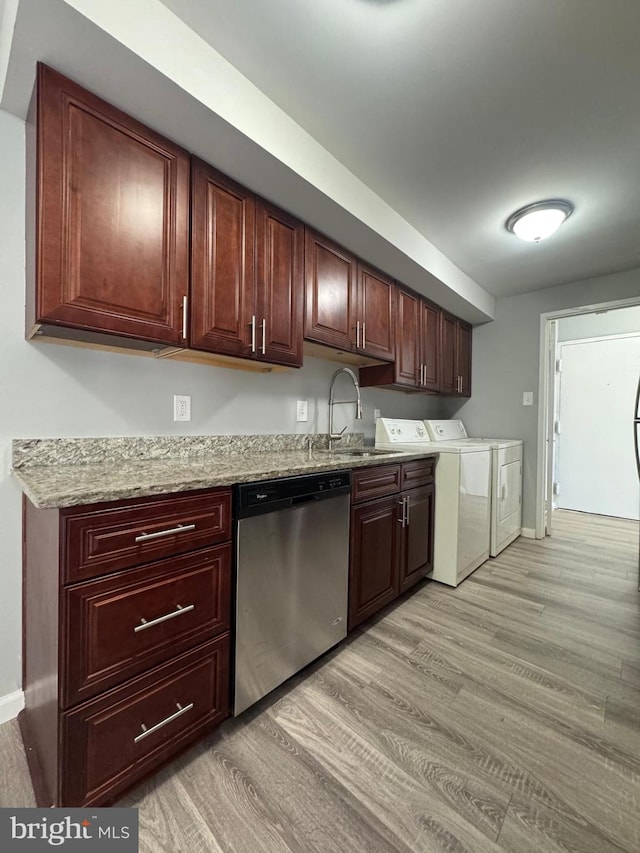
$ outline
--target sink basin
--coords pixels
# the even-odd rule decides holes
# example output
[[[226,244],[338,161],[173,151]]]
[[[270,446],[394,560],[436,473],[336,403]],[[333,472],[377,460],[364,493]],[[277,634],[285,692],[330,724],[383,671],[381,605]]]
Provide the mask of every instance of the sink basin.
[[[391,451],[382,449],[378,449],[370,447],[361,447],[359,448],[335,448],[330,450],[326,450],[325,452],[333,455],[338,455],[350,457],[367,457],[381,455],[389,455],[400,452],[402,451]]]

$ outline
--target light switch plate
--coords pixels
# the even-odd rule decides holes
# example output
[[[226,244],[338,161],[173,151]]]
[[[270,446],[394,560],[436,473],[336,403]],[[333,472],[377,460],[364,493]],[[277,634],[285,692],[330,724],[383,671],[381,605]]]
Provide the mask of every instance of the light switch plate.
[[[308,422],[308,404],[306,400],[297,400],[297,422]]]
[[[376,408],[375,408],[373,413],[374,417],[374,420],[380,417],[381,416],[381,412],[380,409]]]
[[[533,392],[529,391],[523,393],[523,403],[522,401],[523,406],[533,406]]]

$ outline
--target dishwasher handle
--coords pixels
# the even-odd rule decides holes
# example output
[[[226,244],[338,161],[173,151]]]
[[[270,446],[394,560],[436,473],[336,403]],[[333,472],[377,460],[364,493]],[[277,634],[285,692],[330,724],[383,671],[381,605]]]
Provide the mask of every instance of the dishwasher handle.
[[[307,495],[294,497],[290,499],[290,506],[292,507],[308,503],[320,501],[320,495],[316,494],[311,495]]]

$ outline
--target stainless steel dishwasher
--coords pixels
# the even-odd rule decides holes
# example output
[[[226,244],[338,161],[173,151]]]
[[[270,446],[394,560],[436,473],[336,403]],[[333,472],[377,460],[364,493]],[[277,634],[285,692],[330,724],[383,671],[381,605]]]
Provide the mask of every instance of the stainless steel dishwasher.
[[[350,471],[338,471],[237,485],[234,492],[237,562],[234,716],[240,713],[345,637],[347,629]]]

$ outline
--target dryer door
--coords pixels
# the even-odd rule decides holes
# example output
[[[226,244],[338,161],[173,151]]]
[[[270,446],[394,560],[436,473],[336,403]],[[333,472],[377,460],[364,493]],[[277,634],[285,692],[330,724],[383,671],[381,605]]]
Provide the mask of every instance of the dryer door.
[[[504,448],[497,451],[497,464],[495,472],[492,512],[492,530],[491,555],[495,556],[521,533],[522,466],[521,456],[522,452],[521,447]]]

